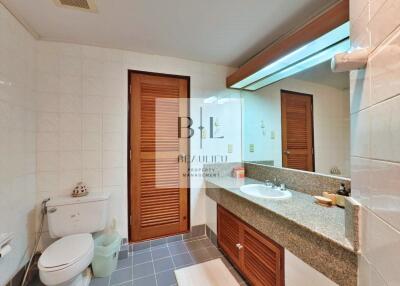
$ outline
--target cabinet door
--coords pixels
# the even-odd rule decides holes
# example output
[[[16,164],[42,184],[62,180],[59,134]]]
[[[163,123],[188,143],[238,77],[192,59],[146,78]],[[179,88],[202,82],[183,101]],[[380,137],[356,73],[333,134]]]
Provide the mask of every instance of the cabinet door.
[[[242,246],[243,244],[242,254],[241,269],[244,274],[252,285],[257,286],[284,286],[283,268],[284,264],[283,257],[283,248],[272,241],[261,235],[250,227],[244,224],[243,229],[243,239]]]
[[[218,225],[217,229],[218,233],[217,235],[219,247],[228,255],[231,261],[239,268],[239,257],[240,251],[238,245],[240,242],[240,234],[242,227],[242,225],[238,218],[237,218],[220,206],[218,204],[218,214],[217,221]]]

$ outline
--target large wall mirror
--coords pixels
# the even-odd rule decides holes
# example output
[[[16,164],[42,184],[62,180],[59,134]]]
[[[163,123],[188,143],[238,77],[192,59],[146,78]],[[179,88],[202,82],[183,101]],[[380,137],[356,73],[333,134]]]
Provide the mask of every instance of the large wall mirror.
[[[254,91],[241,91],[242,101],[242,147],[243,161],[280,167],[284,167],[343,177],[350,177],[350,141],[349,98],[349,73],[333,73],[330,68],[330,62],[327,61],[277,82]]]

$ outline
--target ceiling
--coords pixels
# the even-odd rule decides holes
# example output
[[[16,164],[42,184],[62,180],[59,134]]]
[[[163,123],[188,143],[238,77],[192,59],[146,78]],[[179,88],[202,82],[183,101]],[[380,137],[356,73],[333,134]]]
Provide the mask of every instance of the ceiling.
[[[177,0],[95,0],[99,13],[84,12],[76,10],[58,7],[54,4],[53,0],[0,0],[7,8],[42,39],[99,46],[129,50],[151,54],[156,54],[237,67],[243,64],[250,58],[282,35],[303,24],[308,19],[337,0]]]
[[[336,88],[341,90],[348,89],[350,84],[349,81],[349,73],[347,72],[335,73],[331,71],[331,64],[328,60],[327,62],[320,64],[302,72],[291,77],[292,78],[311,82]]]

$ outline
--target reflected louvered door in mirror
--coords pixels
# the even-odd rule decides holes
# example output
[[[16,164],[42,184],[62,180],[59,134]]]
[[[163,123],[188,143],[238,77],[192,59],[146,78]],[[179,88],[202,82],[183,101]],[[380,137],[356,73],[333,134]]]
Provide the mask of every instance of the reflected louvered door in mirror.
[[[181,155],[189,153],[189,142],[186,134],[182,134],[182,138],[178,138],[178,117],[188,117],[188,102],[189,82],[188,78],[136,72],[130,72],[130,114],[129,118],[130,128],[130,203],[130,241],[138,241],[182,233],[188,231],[189,219],[188,215],[189,211],[188,199],[189,195],[189,179],[185,174],[188,168],[188,164],[177,159]]]
[[[281,104],[282,136],[282,163],[283,167],[308,171],[314,171],[314,157],[313,134],[312,96],[305,94],[288,91],[281,91]]]
[[[244,226],[243,235],[243,242],[242,244],[243,248],[242,269],[245,275],[253,286],[280,286],[284,285],[283,260],[283,248],[258,233],[248,226]]]

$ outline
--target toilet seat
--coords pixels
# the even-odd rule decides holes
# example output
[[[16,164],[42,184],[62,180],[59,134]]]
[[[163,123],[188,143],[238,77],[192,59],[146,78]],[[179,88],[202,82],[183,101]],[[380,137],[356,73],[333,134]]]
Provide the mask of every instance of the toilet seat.
[[[55,285],[63,283],[73,278],[84,270],[92,262],[94,251],[94,243],[91,234],[76,234],[61,238],[48,247],[39,258],[38,266],[41,280],[45,285]]]

